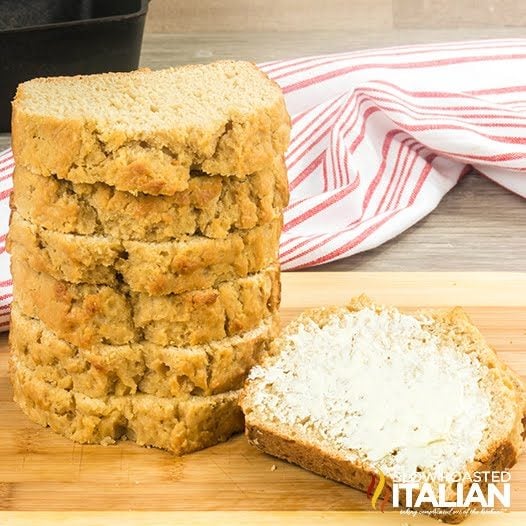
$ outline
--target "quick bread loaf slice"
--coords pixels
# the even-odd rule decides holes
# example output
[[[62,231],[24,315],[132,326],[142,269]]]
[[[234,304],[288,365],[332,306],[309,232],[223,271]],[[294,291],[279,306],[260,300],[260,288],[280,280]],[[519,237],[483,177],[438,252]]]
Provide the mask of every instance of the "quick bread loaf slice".
[[[188,291],[213,287],[224,281],[240,278],[262,270],[277,260],[282,222],[281,214],[271,222],[245,231],[236,231],[221,239],[212,239],[201,236],[185,236],[176,241],[168,241],[157,243],[130,240],[124,241],[114,238],[60,233],[36,226],[24,219],[15,210],[12,214],[6,248],[15,259],[27,262],[34,270],[48,274],[59,280],[70,282],[107,285],[118,288],[124,284],[132,291],[154,295],[177,294]]]
[[[179,347],[155,345],[147,341],[117,346],[100,344],[85,348],[78,348],[59,338],[39,320],[25,316],[15,303],[12,308],[9,341],[11,352],[18,363],[31,370],[33,376],[54,386],[73,391],[95,398],[129,395],[141,392],[161,397],[208,396],[241,388],[250,369],[267,350],[270,342],[279,332],[279,318],[277,314],[266,318],[252,330],[230,337],[197,346]]]
[[[284,153],[289,142],[290,122],[280,88],[253,64],[246,62],[224,61],[205,65],[193,65],[156,71],[140,70],[129,73],[112,73],[84,76],[33,79],[20,85],[13,103],[12,142],[16,163],[36,173],[82,183],[104,182],[120,190],[158,195],[170,195],[188,188],[191,169],[198,169],[209,174],[231,176],[245,176],[268,167],[275,157]]]
[[[256,173],[240,178],[192,174],[187,189],[170,196],[154,196],[142,193],[134,194],[117,190],[113,187],[103,183],[87,184],[77,184],[51,176],[38,175],[17,164],[13,177],[14,186],[10,204],[26,219],[36,225],[62,233],[107,236],[120,239],[153,242],[171,241],[185,235],[200,235],[221,240],[234,230],[245,230],[269,223],[281,214],[288,201],[288,181],[283,159],[280,155],[271,165]]]
[[[523,384],[498,358],[460,308],[444,311],[423,311],[409,316],[395,309],[376,306],[365,297],[359,297],[347,307],[324,308],[306,312],[290,325],[272,345],[272,354],[250,372],[240,403],[245,414],[247,440],[263,451],[364,491],[380,473],[384,475],[387,487],[392,488],[393,480],[428,481],[436,488],[439,482],[455,473],[508,469],[514,465],[521,451],[525,409]],[[465,510],[445,510],[435,517],[455,523],[465,517]],[[447,493],[448,500],[456,500],[454,494]],[[424,504],[420,510],[430,510],[430,504]],[[455,490],[448,484],[448,493]]]
[[[13,293],[22,313],[32,318],[38,318],[59,337],[76,346],[85,348],[99,343],[118,345],[146,340],[159,345],[197,345],[235,335],[256,328],[262,320],[278,310],[280,298],[279,264],[270,266],[260,272],[246,277],[220,283],[215,287],[187,292],[176,295],[154,296],[131,292],[123,286],[115,288],[104,285],[75,284],[57,280],[47,274],[36,272],[27,263],[12,257]]]
[[[243,430],[243,416],[238,405],[238,391],[232,391],[208,397],[164,398],[146,394],[100,398],[92,398],[73,391],[55,387],[40,379],[11,356],[10,361],[10,372],[15,401],[31,420],[79,443],[108,445],[120,440],[129,440],[143,446],[151,446],[167,450],[179,455],[205,448],[226,440],[233,434]]]

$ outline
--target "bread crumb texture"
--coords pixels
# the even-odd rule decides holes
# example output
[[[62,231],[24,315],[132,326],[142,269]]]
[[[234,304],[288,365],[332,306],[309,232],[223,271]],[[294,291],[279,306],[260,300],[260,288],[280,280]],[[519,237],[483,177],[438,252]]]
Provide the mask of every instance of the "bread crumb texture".
[[[278,311],[280,298],[279,265],[273,265],[256,274],[232,281],[223,282],[212,288],[191,291],[176,295],[154,296],[130,292],[124,287],[117,288],[101,285],[75,284],[57,280],[46,274],[36,272],[23,261],[12,259],[14,295],[22,313],[29,317],[39,319],[61,338],[76,346],[85,348],[98,343],[118,345],[146,340],[159,345],[197,345],[237,334],[255,328],[264,318]]]
[[[14,303],[11,318],[10,346],[12,354],[19,363],[32,371],[33,376],[54,386],[96,398],[102,398],[112,395],[131,395],[140,392],[162,397],[207,396],[241,388],[249,370],[267,349],[270,341],[279,332],[279,319],[277,314],[263,319],[256,328],[238,335],[200,345],[180,347],[156,345],[146,341],[127,345],[95,345],[88,348],[78,348],[59,338],[39,320],[26,317]]]
[[[290,121],[280,88],[254,65],[247,62],[223,61],[210,64],[186,66],[156,71],[142,70],[126,73],[112,73],[84,76],[33,79],[20,85],[13,104],[13,150],[18,163],[35,173],[81,183],[103,182],[120,190],[158,195],[172,195],[189,187],[191,169],[198,169],[208,174],[243,177],[271,165],[274,158],[284,153],[289,143]]]
[[[282,155],[269,166],[256,173],[239,178],[206,175],[198,172],[191,175],[187,189],[170,196],[158,196],[120,191],[104,183],[82,184],[36,174],[17,164],[14,175],[14,188],[10,203],[21,216],[35,225],[61,233],[107,236],[124,240],[135,240],[149,242],[163,242],[189,235],[198,235],[221,240],[234,230],[247,230],[270,222],[280,216],[289,199],[287,174]]]
[[[10,356],[10,374],[14,392],[14,399],[29,418],[43,426],[48,426],[56,432],[79,443],[108,445],[120,440],[134,441],[139,445],[157,447],[181,455],[227,440],[232,434],[243,430],[243,416],[237,402],[239,392],[233,391],[208,397],[163,398],[145,394],[137,394],[129,396],[110,396],[103,398],[93,398],[73,391],[56,387],[40,379],[31,371],[17,361],[16,357]]]
[[[212,287],[222,282],[247,276],[260,271],[276,261],[283,218],[279,215],[271,222],[246,231],[234,231],[221,240],[200,236],[183,236],[178,240],[155,243],[140,241],[127,241],[109,237],[60,233],[35,226],[13,211],[6,247],[16,260],[24,261],[33,269],[67,282],[106,285],[118,288],[124,285],[132,291],[158,296]]]

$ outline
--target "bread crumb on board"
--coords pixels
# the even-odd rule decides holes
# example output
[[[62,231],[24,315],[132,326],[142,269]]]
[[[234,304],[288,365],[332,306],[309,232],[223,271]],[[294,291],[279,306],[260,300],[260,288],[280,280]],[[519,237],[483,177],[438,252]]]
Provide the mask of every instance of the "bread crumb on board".
[[[277,466],[274,464],[273,464],[270,469],[271,472],[273,472],[277,470]]]
[[[108,436],[103,438],[100,443],[104,446],[114,445],[115,444],[115,440]]]

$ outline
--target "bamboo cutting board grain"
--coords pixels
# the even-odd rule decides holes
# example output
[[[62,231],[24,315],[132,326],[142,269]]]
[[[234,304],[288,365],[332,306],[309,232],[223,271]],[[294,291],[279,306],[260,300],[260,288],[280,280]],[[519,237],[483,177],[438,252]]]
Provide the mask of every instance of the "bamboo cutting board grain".
[[[157,450],[140,448],[128,443],[107,447],[75,444],[29,421],[11,400],[11,390],[7,376],[7,344],[4,336],[0,350],[0,510],[28,511],[33,510],[176,510],[189,512],[207,510],[267,511],[306,510],[327,511],[370,510],[370,503],[364,494],[262,454],[249,446],[241,435],[224,444],[181,458]],[[422,306],[463,305],[503,360],[526,378],[526,273],[350,273],[302,272],[283,274],[282,315],[285,324],[305,308],[325,304],[344,304],[351,296],[364,292],[379,302],[392,303],[409,310]],[[512,471],[512,510],[526,511],[526,456]],[[387,524],[400,524],[400,515],[370,512],[377,522]],[[482,524],[497,524],[502,522],[485,522],[481,516]],[[393,515],[399,518],[392,522]]]

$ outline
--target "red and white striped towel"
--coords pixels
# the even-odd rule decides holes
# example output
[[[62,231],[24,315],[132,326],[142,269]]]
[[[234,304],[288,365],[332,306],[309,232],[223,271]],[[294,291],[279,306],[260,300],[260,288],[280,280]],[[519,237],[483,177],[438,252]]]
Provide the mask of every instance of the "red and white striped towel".
[[[292,201],[286,212],[280,255],[284,270],[321,264],[373,248],[397,235],[432,211],[469,166],[513,192],[526,196],[526,38],[399,47],[346,53],[264,63],[260,65],[283,89],[293,121],[292,140],[287,156]],[[4,241],[8,220],[8,198],[13,162],[9,151],[0,155],[0,232]],[[0,257],[0,325],[6,326],[11,290],[7,256],[4,249]]]
[[[10,149],[0,153],[0,332],[8,329],[9,321],[10,306],[12,297],[12,282],[9,267],[9,256],[5,250],[5,242],[8,229],[9,215],[9,197],[12,187],[12,175],[14,164]]]

